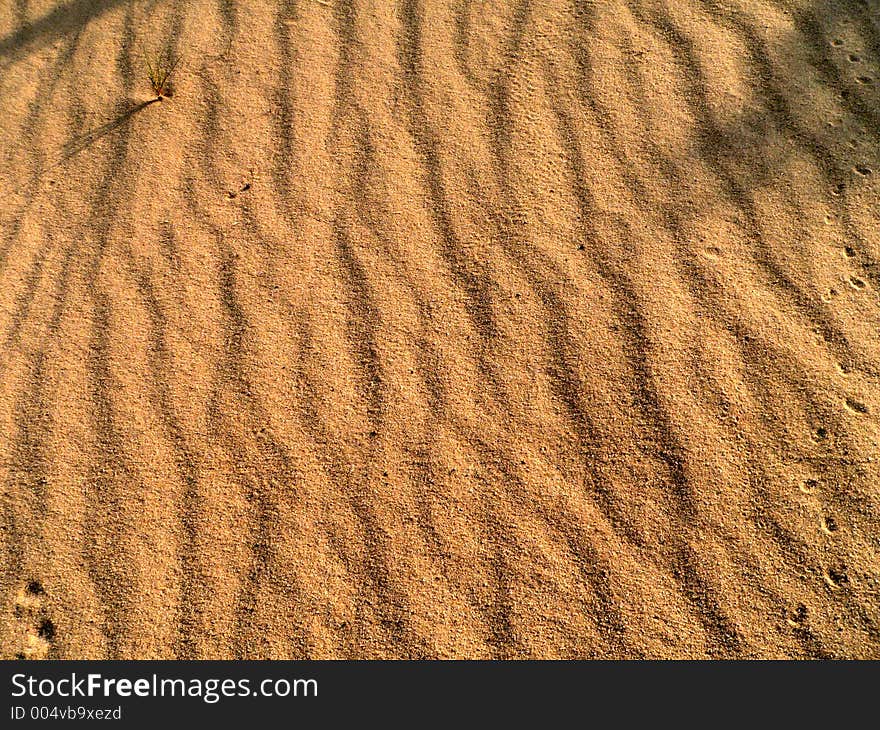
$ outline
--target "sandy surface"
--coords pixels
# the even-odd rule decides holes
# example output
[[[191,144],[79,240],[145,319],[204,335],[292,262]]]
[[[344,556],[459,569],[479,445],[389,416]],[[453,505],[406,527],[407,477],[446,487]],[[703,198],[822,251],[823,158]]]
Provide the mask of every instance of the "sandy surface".
[[[875,0],[192,0],[12,0],[0,4],[0,420],[2,656],[78,658],[525,657],[880,657],[880,4]],[[141,50],[167,47],[183,56],[173,98],[151,104]]]

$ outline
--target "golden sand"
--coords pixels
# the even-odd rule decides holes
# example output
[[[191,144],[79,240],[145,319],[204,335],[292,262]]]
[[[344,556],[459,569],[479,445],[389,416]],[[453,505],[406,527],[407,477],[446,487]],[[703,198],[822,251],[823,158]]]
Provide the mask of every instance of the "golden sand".
[[[873,0],[11,0],[0,4],[0,419],[2,656],[66,658],[311,658],[880,657],[880,4]],[[172,99],[152,103],[142,53],[160,47],[182,56]]]

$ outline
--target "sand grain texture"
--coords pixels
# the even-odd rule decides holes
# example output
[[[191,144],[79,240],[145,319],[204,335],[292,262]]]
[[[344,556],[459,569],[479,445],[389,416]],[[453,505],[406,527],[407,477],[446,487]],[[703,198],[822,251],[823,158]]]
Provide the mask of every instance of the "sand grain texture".
[[[875,0],[252,0],[19,0],[0,4],[0,422],[2,656],[44,658],[323,658],[820,657],[880,658],[880,6]],[[140,54],[145,46],[182,54],[173,98],[152,103]]]

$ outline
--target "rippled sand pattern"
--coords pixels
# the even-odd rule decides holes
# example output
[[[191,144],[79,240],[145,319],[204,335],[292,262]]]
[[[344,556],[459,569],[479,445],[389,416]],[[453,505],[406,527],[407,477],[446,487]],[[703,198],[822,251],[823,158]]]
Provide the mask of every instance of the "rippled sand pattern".
[[[5,658],[880,657],[880,3],[874,0],[11,0],[0,7],[0,600],[0,649]],[[141,55],[146,47],[182,55],[173,98],[152,102]]]

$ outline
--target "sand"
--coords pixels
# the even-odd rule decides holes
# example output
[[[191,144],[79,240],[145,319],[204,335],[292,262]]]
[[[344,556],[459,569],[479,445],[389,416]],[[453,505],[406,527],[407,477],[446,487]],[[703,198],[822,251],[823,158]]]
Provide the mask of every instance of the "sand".
[[[877,1],[785,0],[17,0],[0,6],[0,546],[0,652],[4,658],[880,658],[880,5]],[[181,55],[172,98],[153,101],[141,55],[160,48]]]

